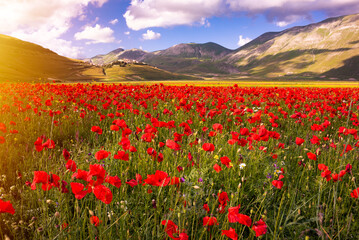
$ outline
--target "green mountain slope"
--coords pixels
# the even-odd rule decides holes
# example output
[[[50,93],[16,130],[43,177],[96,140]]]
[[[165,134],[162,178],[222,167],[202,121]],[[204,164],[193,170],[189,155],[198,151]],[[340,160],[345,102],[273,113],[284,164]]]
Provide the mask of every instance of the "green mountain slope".
[[[38,45],[20,40],[15,38],[0,34],[0,82],[11,81],[9,82],[20,81],[32,82],[47,81],[89,81],[95,79],[99,79],[104,76],[102,68],[92,66],[82,61],[66,58],[55,53]]]
[[[189,80],[200,79],[191,76],[183,75],[170,72],[147,65],[137,64],[126,64],[125,66],[116,64],[114,65],[110,64],[109,66],[104,68],[106,73],[106,81],[134,81],[157,80]]]
[[[346,78],[351,77],[358,77],[359,61],[359,14],[327,19],[322,22],[301,27],[295,27],[276,33],[266,33],[230,54],[225,57],[225,61],[238,67],[238,71],[251,75],[258,76],[273,77],[287,75],[304,75]]]
[[[114,61],[122,59],[128,59],[142,62],[143,61],[151,65],[168,71],[182,73],[219,73],[238,72],[232,65],[219,60],[231,53],[233,50],[225,48],[215,43],[209,42],[210,43],[198,44],[193,43],[185,44],[178,44],[167,49],[154,52],[147,52],[137,49],[125,50],[117,49],[104,55],[98,55],[90,59],[85,59],[88,61],[95,64],[107,64]]]

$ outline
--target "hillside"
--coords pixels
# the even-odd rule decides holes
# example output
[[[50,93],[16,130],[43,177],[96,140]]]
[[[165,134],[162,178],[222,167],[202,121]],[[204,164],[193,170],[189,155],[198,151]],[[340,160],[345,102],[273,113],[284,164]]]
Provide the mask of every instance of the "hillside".
[[[94,57],[89,59],[85,59],[84,61],[86,61],[96,65],[101,65],[108,64],[115,61],[123,59],[127,59],[139,61],[143,60],[144,55],[148,54],[146,53],[148,52],[138,49],[133,49],[125,50],[121,48],[118,48],[106,54],[100,55],[98,55]]]
[[[168,71],[182,73],[228,73],[237,72],[234,66],[219,60],[233,52],[233,51],[215,43],[209,42],[210,43],[198,44],[192,43],[175,45],[167,49],[153,52],[148,52],[137,49],[126,50],[120,49],[115,50],[103,55],[98,55],[90,59],[85,59],[88,61],[95,64],[106,64],[121,59],[129,59],[139,61],[143,61],[151,65]]]
[[[189,80],[200,79],[190,76],[173,73],[147,65],[137,64],[126,64],[126,66],[114,65],[107,67],[105,67],[106,79],[105,81],[135,81],[156,80]]]
[[[300,27],[295,27],[276,33],[266,33],[257,38],[233,52],[225,57],[225,62],[237,66],[239,71],[248,75],[257,76],[274,77],[288,75],[301,75],[325,77],[352,78],[359,78],[359,14],[326,19],[321,22]]]
[[[88,81],[96,79],[100,79],[104,76],[102,68],[92,66],[82,61],[70,59],[59,55],[38,45],[0,34],[0,82],[11,81],[9,82],[20,81],[34,82],[53,81]]]

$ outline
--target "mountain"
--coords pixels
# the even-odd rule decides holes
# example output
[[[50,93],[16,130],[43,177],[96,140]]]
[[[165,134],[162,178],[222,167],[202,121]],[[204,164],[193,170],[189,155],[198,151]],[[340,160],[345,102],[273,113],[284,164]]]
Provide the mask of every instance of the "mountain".
[[[143,59],[146,63],[172,72],[197,74],[195,73],[213,73],[217,74],[232,73],[238,72],[235,67],[220,60],[234,51],[215,43],[210,42],[202,44],[189,43],[187,44],[177,44],[167,49],[146,54]]]
[[[296,77],[335,78],[352,78],[359,79],[359,13],[340,17],[330,18],[318,23],[290,28],[280,32],[269,32],[265,33],[238,49],[231,50],[212,42],[201,44],[192,43],[175,45],[167,49],[153,52],[145,52],[141,50],[137,55],[122,55],[125,51],[119,51],[115,54],[111,52],[109,54],[97,56],[91,59],[91,62],[106,63],[123,58],[132,59],[145,62],[151,65],[171,72],[197,74],[203,75],[210,74],[236,74],[251,77]]]
[[[233,51],[215,43],[209,42],[202,44],[189,43],[187,44],[178,44],[167,49],[153,52],[148,52],[137,49],[126,50],[117,49],[104,55],[98,55],[90,59],[85,59],[88,61],[95,64],[107,64],[114,61],[122,59],[127,59],[139,61],[143,61],[151,65],[168,71],[180,73],[220,73],[237,72],[234,66],[219,60],[224,57],[233,52]]]
[[[218,44],[211,42],[206,43],[202,44],[191,43],[185,44],[184,43],[175,45],[167,49],[159,51],[154,52],[151,54],[157,56],[176,57],[188,58],[207,59],[214,60],[223,58],[223,57],[232,52],[232,50],[226,48]]]
[[[359,78],[359,14],[351,15],[327,19],[321,22],[304,26],[290,28],[281,32],[272,32],[266,33],[257,38],[236,50],[223,59],[226,63],[235,65],[240,72],[253,76],[275,77],[288,75],[315,76],[324,77],[355,78]]]
[[[8,81],[12,82],[17,81],[40,82],[41,81],[88,81],[95,79],[99,79],[104,76],[102,68],[96,67],[82,61],[66,58],[38,45],[24,41],[8,36],[0,34],[0,82]]]
[[[147,53],[148,52],[138,49],[133,49],[125,50],[121,48],[118,48],[106,54],[102,55],[98,55],[94,57],[89,59],[85,59],[85,61],[89,62],[96,65],[101,65],[108,64],[115,61],[123,59],[128,59],[132,60],[141,61],[143,58]]]

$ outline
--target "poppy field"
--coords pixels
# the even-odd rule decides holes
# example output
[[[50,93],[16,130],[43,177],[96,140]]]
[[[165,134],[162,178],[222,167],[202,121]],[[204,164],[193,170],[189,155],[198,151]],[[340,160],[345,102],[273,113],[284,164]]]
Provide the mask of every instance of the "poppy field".
[[[357,180],[359,164],[359,104],[359,88],[240,87],[236,84],[222,87],[201,86],[186,86],[99,84],[22,84],[0,84],[0,237],[18,239],[233,239],[358,239],[359,225],[359,185]]]

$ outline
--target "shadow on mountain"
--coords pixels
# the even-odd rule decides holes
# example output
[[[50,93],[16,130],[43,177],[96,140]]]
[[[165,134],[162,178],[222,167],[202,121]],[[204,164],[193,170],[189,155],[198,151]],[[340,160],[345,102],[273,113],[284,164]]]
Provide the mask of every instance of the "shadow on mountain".
[[[357,55],[344,61],[344,65],[341,67],[332,69],[324,73],[324,75],[331,76],[337,76],[343,78],[354,78],[358,79],[359,77],[359,55]]]
[[[265,75],[271,73],[283,73],[286,65],[292,65],[289,67],[296,69],[302,69],[307,67],[315,63],[315,60],[311,61],[312,60],[306,61],[300,61],[296,58],[303,56],[308,56],[312,55],[313,56],[318,55],[324,53],[337,52],[341,52],[350,50],[352,48],[339,48],[337,49],[314,49],[298,50],[294,50],[278,53],[279,54],[268,55],[262,58],[254,57],[248,59],[249,63],[243,66],[238,67],[239,71],[247,71],[252,74],[259,75]]]
[[[355,41],[349,42],[349,44],[355,44],[359,43],[359,40]]]

